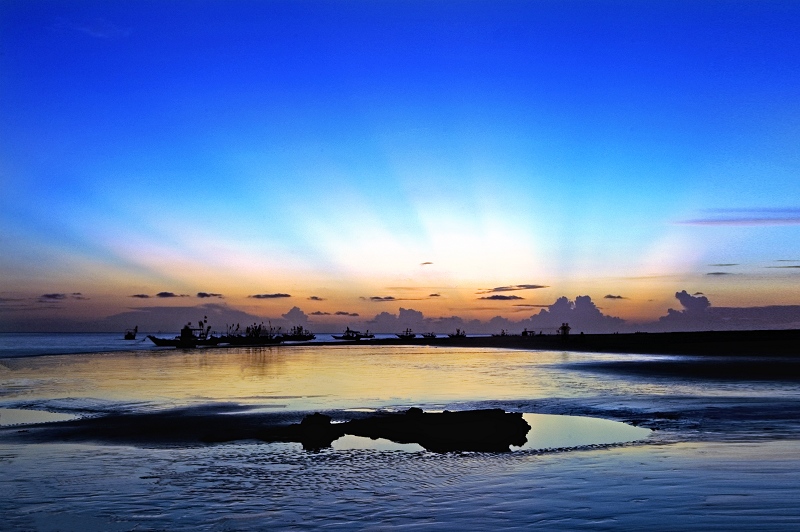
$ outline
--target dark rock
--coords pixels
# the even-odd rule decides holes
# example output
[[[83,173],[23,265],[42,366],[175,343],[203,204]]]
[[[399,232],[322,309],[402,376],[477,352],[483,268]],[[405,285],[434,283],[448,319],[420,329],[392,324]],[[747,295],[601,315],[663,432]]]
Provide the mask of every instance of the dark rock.
[[[344,435],[343,424],[331,424],[332,417],[319,413],[314,413],[303,418],[300,424],[295,424],[276,428],[263,433],[261,439],[265,441],[273,441],[300,442],[305,450],[317,450],[330,446],[333,441]]]
[[[218,443],[241,440],[258,440],[266,442],[299,442],[307,450],[316,450],[330,446],[332,442],[346,434],[374,438],[384,438],[400,443],[416,443],[434,452],[465,451],[509,452],[509,445],[522,446],[526,441],[526,435],[530,428],[519,413],[507,413],[500,409],[434,413],[426,413],[416,407],[401,413],[380,413],[357,418],[343,423],[333,423],[330,416],[319,413],[309,414],[296,423],[299,416],[292,414],[231,414],[239,405],[213,405],[179,409],[162,412],[112,415],[37,425],[23,430],[0,428],[0,437],[23,439],[27,441],[97,441],[151,445],[178,445]]]

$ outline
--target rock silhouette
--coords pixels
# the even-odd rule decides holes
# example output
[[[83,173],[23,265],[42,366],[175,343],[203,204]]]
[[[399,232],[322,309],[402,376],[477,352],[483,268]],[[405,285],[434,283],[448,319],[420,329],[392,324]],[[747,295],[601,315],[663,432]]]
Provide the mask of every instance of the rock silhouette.
[[[328,447],[337,439],[347,434],[372,438],[383,438],[399,443],[416,443],[428,450],[436,452],[465,451],[508,452],[511,445],[522,446],[530,427],[520,413],[508,413],[500,409],[473,410],[456,412],[426,413],[417,407],[398,413],[378,413],[336,423],[327,414],[317,413],[306,415],[298,424],[284,415],[270,416],[242,414],[230,415],[226,413],[234,406],[223,407],[202,407],[150,413],[120,414],[27,426],[24,430],[8,427],[0,431],[0,436],[11,439],[43,442],[64,441],[96,441],[148,445],[177,445],[219,443],[240,440],[254,440],[266,442],[299,442],[308,450],[317,450]]]

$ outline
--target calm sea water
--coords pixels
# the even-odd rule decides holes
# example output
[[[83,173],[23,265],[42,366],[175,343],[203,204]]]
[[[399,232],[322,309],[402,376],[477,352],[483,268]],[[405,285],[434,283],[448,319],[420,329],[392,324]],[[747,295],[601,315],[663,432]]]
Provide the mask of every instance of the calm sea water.
[[[23,416],[27,410],[77,416],[162,409],[190,405],[232,403],[267,411],[401,410],[416,405],[428,410],[498,407],[533,414],[532,447],[505,454],[459,453],[437,454],[384,442],[338,441],[332,448],[311,454],[298,445],[243,442],[203,446],[149,448],[99,444],[27,444],[0,440],[0,513],[8,530],[166,530],[377,529],[398,527],[417,530],[490,529],[544,527],[605,529],[646,527],[677,530],[722,524],[734,529],[800,525],[800,514],[789,501],[800,495],[800,432],[792,421],[800,396],[797,384],[777,382],[716,382],[624,376],[576,370],[581,362],[628,359],[636,355],[417,347],[314,346],[309,345],[240,349],[166,350],[130,343],[110,335],[32,335],[0,335],[0,409]],[[631,426],[644,419],[661,424],[655,432]],[[91,348],[80,354],[50,354],[73,352],[82,341]],[[728,424],[721,412],[736,412],[739,418]],[[640,443],[618,447],[604,444],[642,439]]]

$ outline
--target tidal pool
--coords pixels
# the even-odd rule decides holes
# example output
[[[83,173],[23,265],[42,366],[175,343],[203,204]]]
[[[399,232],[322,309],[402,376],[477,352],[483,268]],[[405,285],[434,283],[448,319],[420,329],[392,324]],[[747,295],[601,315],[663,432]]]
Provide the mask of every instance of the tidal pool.
[[[645,439],[653,432],[649,429],[631,426],[624,423],[610,420],[580,416],[555,415],[527,413],[522,416],[532,428],[527,435],[527,442],[521,447],[512,446],[511,451],[539,451],[627,443]],[[382,438],[374,439],[350,435],[345,435],[332,443],[333,450],[364,450],[422,452],[424,448],[417,444],[401,444]]]

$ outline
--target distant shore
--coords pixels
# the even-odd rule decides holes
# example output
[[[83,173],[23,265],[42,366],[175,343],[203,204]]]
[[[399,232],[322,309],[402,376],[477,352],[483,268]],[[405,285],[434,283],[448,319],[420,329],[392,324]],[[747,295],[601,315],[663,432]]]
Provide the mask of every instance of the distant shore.
[[[418,345],[450,347],[503,348],[512,349],[557,350],[591,352],[712,356],[800,356],[800,329],[784,330],[720,331],[608,334],[536,335],[475,336],[457,337],[442,336],[435,338],[416,337],[412,339],[388,338],[349,341],[321,342],[313,345]]]

